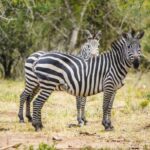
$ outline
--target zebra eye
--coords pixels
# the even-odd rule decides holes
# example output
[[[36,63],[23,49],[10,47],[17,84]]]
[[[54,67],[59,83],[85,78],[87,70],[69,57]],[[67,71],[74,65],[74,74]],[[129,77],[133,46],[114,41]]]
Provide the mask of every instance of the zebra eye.
[[[131,45],[128,45],[128,48],[131,48]]]

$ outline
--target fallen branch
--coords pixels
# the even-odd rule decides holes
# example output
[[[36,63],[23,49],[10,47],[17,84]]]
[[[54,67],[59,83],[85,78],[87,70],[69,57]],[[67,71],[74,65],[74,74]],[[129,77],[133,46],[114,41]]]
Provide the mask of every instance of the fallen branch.
[[[85,132],[87,131],[83,132],[82,131],[78,134],[83,135],[92,136],[96,135],[95,131],[94,133]]]
[[[15,148],[15,149],[22,145],[22,143],[18,143],[16,144],[11,145],[4,147],[0,148],[0,150],[6,150],[10,148]]]

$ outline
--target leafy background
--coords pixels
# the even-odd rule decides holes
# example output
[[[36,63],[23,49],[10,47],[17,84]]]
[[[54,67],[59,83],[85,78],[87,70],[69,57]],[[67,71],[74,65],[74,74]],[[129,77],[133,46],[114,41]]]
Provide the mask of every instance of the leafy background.
[[[102,38],[100,42],[101,45],[100,52],[109,49],[110,44],[119,34],[132,28],[139,30],[143,29],[145,31],[145,35],[142,41],[142,45],[143,57],[142,61],[144,70],[150,69],[150,62],[149,58],[150,54],[150,47],[149,43],[150,39],[150,29],[149,31],[150,23],[150,1],[148,0],[88,0],[54,0],[1,0],[0,3],[0,74],[2,78],[11,78],[9,77],[18,78],[18,77],[22,78],[23,74],[23,65],[25,60],[32,52],[40,50],[47,50],[58,49],[62,51],[67,51],[71,52],[80,50],[81,45],[86,39],[84,32],[85,28],[93,32],[100,30],[102,31]]]

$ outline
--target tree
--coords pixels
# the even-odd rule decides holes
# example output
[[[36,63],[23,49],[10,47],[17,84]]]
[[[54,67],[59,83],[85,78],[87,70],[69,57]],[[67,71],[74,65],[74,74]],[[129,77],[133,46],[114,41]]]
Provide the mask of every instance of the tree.
[[[41,50],[45,50],[49,51],[53,49],[72,52],[78,50],[85,39],[84,34],[84,30],[87,29],[93,32],[100,30],[102,31],[102,38],[100,42],[101,46],[100,52],[106,50],[114,39],[123,32],[128,30],[132,27],[138,30],[140,29],[144,29],[146,33],[142,41],[142,46],[144,49],[143,53],[147,56],[150,56],[149,35],[150,32],[149,27],[149,20],[150,0],[141,0],[137,1],[133,0],[129,1],[130,0],[78,0],[80,1],[72,0],[45,0],[43,4],[43,0],[1,0],[0,5],[0,67],[3,71],[4,77],[9,77],[14,75],[13,69],[14,67],[19,71],[20,67],[17,62],[23,63],[24,60],[27,56],[35,51]],[[148,57],[144,57],[146,61]],[[23,64],[22,67],[23,70]]]
[[[27,49],[32,45],[32,41],[30,40],[26,25],[24,21],[25,18],[26,20],[26,16],[21,15],[24,14],[23,10],[21,10],[17,11],[18,7],[20,10],[20,8],[24,9],[23,7],[18,5],[14,5],[13,3],[5,2],[6,3],[2,3],[4,8],[3,16],[0,17],[5,18],[5,21],[2,20],[1,22],[0,31],[1,36],[0,37],[0,62],[3,68],[5,78],[10,78],[11,76],[12,67],[13,67],[15,63],[19,60],[20,57],[24,57]],[[13,11],[16,10],[16,12]]]

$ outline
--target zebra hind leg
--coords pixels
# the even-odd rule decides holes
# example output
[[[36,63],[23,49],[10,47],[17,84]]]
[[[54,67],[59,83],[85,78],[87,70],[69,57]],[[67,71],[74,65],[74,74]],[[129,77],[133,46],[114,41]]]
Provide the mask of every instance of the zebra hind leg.
[[[23,111],[23,107],[25,102],[30,95],[28,92],[27,93],[25,89],[20,96],[20,103],[18,117],[19,117],[19,121],[20,123],[24,123]]]
[[[52,91],[53,90],[40,90],[39,94],[38,95],[34,101],[33,104],[33,117],[32,124],[35,129],[35,131],[40,131],[43,127],[41,119],[41,110],[45,102],[48,98]]]
[[[28,120],[28,122],[32,122],[32,117],[30,111],[30,109],[31,105],[30,107],[31,102],[35,96],[38,92],[39,91],[39,87],[38,88],[37,86],[31,95],[27,97],[26,106],[26,116]]]
[[[32,117],[30,113],[30,108],[31,98],[32,96],[31,95],[27,97],[26,106],[26,116],[28,120],[28,122],[32,122]]]

